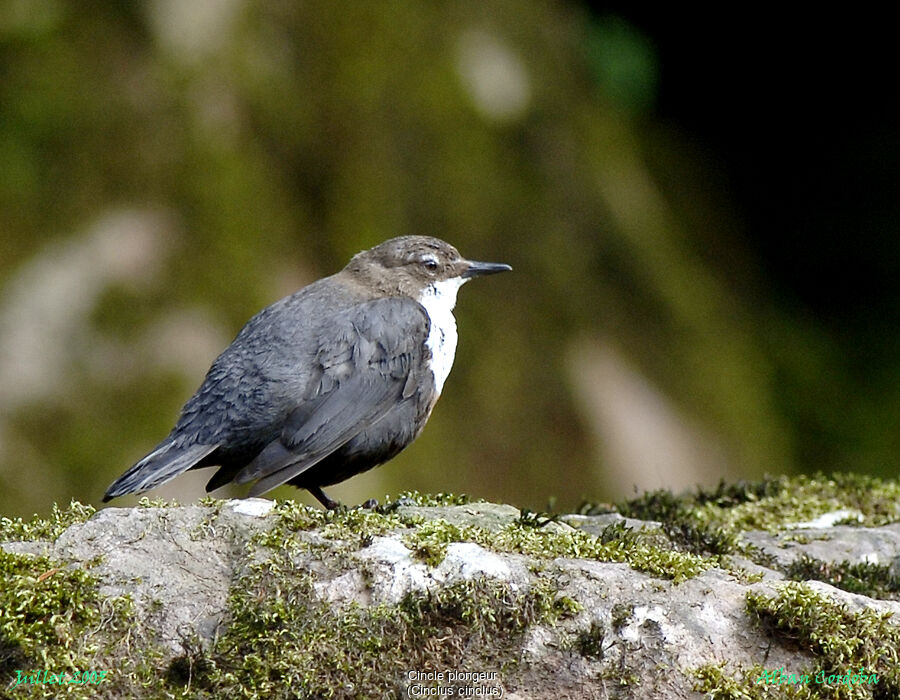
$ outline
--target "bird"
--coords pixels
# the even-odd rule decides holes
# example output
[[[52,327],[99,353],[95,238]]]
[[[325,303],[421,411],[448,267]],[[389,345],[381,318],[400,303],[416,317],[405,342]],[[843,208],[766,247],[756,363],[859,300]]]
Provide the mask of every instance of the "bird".
[[[186,403],[169,435],[110,485],[102,501],[151,490],[194,468],[219,467],[205,487],[210,492],[228,483],[253,483],[248,496],[256,497],[286,483],[306,490],[330,511],[341,506],[321,490],[391,460],[420,435],[442,391],[454,359],[458,338],[454,309],[459,288],[472,278],[512,270],[508,264],[466,260],[453,245],[432,236],[409,235],[393,238],[355,255],[341,271],[313,283],[263,309],[249,320],[211,366],[198,390]]]

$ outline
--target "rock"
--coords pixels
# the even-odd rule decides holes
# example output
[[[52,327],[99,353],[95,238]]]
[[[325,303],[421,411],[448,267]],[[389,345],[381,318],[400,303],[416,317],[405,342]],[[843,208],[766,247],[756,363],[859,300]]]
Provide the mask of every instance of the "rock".
[[[865,564],[889,565],[900,560],[900,524],[893,524],[880,527],[866,528],[855,526],[833,526],[791,529],[776,533],[753,531],[742,534],[744,541],[758,548],[762,552],[771,556],[778,565],[786,566],[797,561],[804,556],[831,563],[846,562]]]
[[[493,532],[499,531],[513,523],[519,518],[520,510],[511,505],[482,502],[477,502],[460,506],[424,506],[408,505],[397,508],[397,512],[401,515],[409,517],[425,517],[433,519],[438,518],[445,520],[455,526],[464,526],[477,522],[478,526]]]
[[[601,536],[610,525],[620,525],[633,530],[652,530],[661,528],[661,523],[653,521],[644,521],[633,518],[627,518],[618,513],[609,513],[591,516],[572,514],[563,516],[561,520],[572,527],[578,528],[596,536]]]
[[[74,624],[57,628],[60,645],[44,648],[45,664],[108,665],[107,696],[155,697],[180,691],[196,697],[222,697],[251,690],[250,697],[433,695],[536,698],[700,698],[731,683],[749,693],[771,673],[837,673],[827,651],[806,638],[801,622],[792,632],[780,618],[792,600],[799,620],[805,613],[798,599],[851,625],[858,621],[861,638],[875,624],[882,644],[899,635],[900,603],[841,590],[824,582],[785,583],[785,567],[802,554],[833,564],[839,561],[891,563],[900,555],[900,526],[810,528],[740,534],[753,548],[714,558],[680,551],[674,542],[661,549],[666,524],[613,515],[522,518],[515,507],[488,503],[434,504],[425,499],[376,512],[356,510],[333,514],[292,504],[250,499],[191,506],[108,508],[65,530],[56,540],[6,541],[0,547],[29,573],[15,574],[17,585],[34,592],[68,572],[86,571],[84,605],[110,620],[89,654],[65,639],[89,634]],[[10,627],[5,673],[14,683],[18,666],[37,667],[25,636],[14,645],[14,634],[26,630],[26,616]],[[894,680],[876,665],[878,657],[846,658],[848,679],[862,662],[888,689]],[[95,698],[102,685],[80,689]],[[51,686],[31,684],[51,697]]]

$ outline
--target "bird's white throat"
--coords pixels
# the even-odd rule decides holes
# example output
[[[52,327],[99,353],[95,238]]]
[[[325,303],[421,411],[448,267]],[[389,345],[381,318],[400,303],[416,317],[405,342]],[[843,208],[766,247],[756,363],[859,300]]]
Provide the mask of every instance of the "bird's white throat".
[[[431,366],[437,395],[440,395],[445,381],[450,372],[454,360],[458,337],[456,322],[452,312],[455,306],[458,289],[468,280],[461,276],[432,283],[426,288],[418,300],[425,309],[430,319],[430,331],[425,343],[432,355]]]

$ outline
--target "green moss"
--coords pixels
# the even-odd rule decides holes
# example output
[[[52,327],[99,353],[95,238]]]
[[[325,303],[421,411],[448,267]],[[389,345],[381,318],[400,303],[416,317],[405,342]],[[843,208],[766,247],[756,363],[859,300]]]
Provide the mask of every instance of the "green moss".
[[[717,700],[760,700],[766,697],[766,689],[748,682],[747,677],[729,675],[725,669],[725,662],[718,664],[709,664],[691,670],[690,674],[698,680],[694,684],[693,689],[698,692],[703,693],[705,697]]]
[[[142,496],[139,500],[137,507],[146,509],[149,508],[173,508],[181,506],[178,502],[173,499],[172,500],[168,500],[158,497],[152,499],[146,496]]]
[[[544,558],[568,557],[627,563],[636,569],[656,576],[680,582],[697,575],[717,564],[716,560],[687,553],[676,552],[660,548],[655,541],[645,541],[642,534],[626,529],[609,531],[613,535],[597,538],[577,529],[568,529],[553,531],[546,528],[536,528],[515,523],[496,533],[483,533],[476,542],[497,551],[509,552]]]
[[[230,540],[233,535],[230,528],[221,526],[219,522],[219,516],[225,501],[207,496],[197,502],[197,505],[204,507],[205,511],[203,515],[195,526],[191,530],[189,534],[190,539],[195,541],[218,537],[224,537]]]
[[[336,540],[349,539],[355,541],[367,538],[384,535],[393,530],[408,526],[412,521],[395,514],[384,514],[371,510],[355,509],[340,511],[319,511],[324,513],[324,523],[318,528],[318,532],[323,536],[329,539]]]
[[[851,518],[848,523],[873,527],[900,521],[900,483],[857,474],[838,474],[828,477],[823,475],[768,478],[762,480],[729,484],[721,483],[717,488],[676,496],[667,491],[649,492],[637,498],[618,504],[619,512],[628,517],[660,521],[665,531],[678,546],[695,553],[727,554],[741,551],[738,541],[738,534],[751,530],[780,530],[787,524],[807,521],[829,512],[847,510],[860,514],[861,519]],[[583,506],[582,512],[592,513],[591,506]]]
[[[621,630],[632,616],[633,612],[633,605],[622,603],[615,603],[611,611],[611,623],[614,630],[617,631]]]
[[[551,523],[559,521],[560,514],[553,514],[533,512],[527,509],[521,509],[517,524],[521,527],[525,527],[542,528]]]
[[[392,501],[388,495],[385,499],[386,504],[378,509],[383,511],[390,512],[402,506],[411,504],[422,507],[457,506],[481,501],[478,499],[473,500],[469,495],[462,494],[442,493],[432,494],[422,494],[417,491],[405,491],[400,494],[397,499]]]
[[[814,656],[816,666],[804,672],[811,678],[829,679],[833,676],[851,674],[876,674],[878,684],[851,685],[845,682],[813,683],[808,688],[820,687],[824,697],[831,697],[837,687],[842,698],[858,699],[900,697],[900,628],[891,619],[891,613],[879,613],[867,607],[852,613],[847,607],[818,594],[806,585],[792,582],[779,587],[778,595],[770,596],[752,591],[747,594],[747,607],[749,612],[772,638],[793,648],[799,646]]]
[[[594,660],[602,659],[605,653],[606,649],[604,645],[605,634],[603,625],[593,622],[589,628],[579,633],[576,638],[574,648],[578,653],[587,658]]]
[[[576,600],[567,596],[561,596],[555,599],[554,606],[556,610],[558,610],[561,618],[568,618],[573,616],[585,608],[584,606]]]
[[[358,508],[341,508],[329,511],[292,501],[278,501],[269,517],[276,517],[274,528],[255,536],[254,541],[259,544],[276,549],[286,546],[303,549],[309,545],[291,536],[293,533],[316,530],[321,536],[330,540],[345,540],[353,548],[364,546],[373,537],[420,522],[421,518],[403,517],[393,512],[383,512],[379,509],[373,510]]]
[[[756,664],[748,668],[739,667],[732,674],[727,671],[727,662],[696,667],[688,672],[697,679],[693,687],[695,691],[704,693],[705,697],[726,700],[831,700],[836,698],[842,700],[887,700],[896,697],[889,687],[882,685],[882,679],[872,674],[866,669],[847,669],[841,674],[795,672],[782,668],[769,668]]]
[[[761,571],[749,571],[745,568],[740,566],[736,567],[731,566],[728,570],[733,577],[745,585],[749,585],[760,582],[765,578],[765,574]]]
[[[24,521],[20,518],[13,519],[5,518],[0,518],[0,541],[35,541],[39,540],[54,541],[71,525],[84,522],[92,516],[97,510],[91,506],[82,504],[73,499],[65,510],[61,510],[57,504],[53,504],[49,517],[41,518],[36,515],[29,521]]]
[[[473,527],[461,528],[442,519],[424,521],[410,534],[403,538],[404,544],[411,549],[417,558],[432,567],[438,566],[443,560],[449,543],[471,541],[470,537],[479,535],[481,530]]]
[[[408,671],[441,668],[490,668],[502,671],[516,663],[515,647],[529,626],[555,620],[561,613],[552,588],[544,582],[525,592],[516,592],[503,584],[486,580],[462,582],[441,590],[407,595],[397,605],[379,605],[366,608],[354,604],[342,609],[317,600],[312,579],[304,573],[289,575],[284,569],[261,564],[233,590],[229,603],[232,616],[228,630],[209,654],[196,654],[175,661],[168,675],[170,688],[184,687],[189,672],[196,697],[259,697],[282,698],[383,697],[398,693]]]
[[[495,533],[475,526],[459,527],[437,518],[424,523],[405,536],[403,542],[433,567],[441,562],[449,542],[473,542],[487,549],[497,552],[521,554],[542,559],[566,558],[583,558],[609,562],[624,562],[636,569],[658,577],[680,582],[697,575],[717,564],[717,560],[679,552],[674,552],[644,541],[641,534],[628,530],[614,531],[622,537],[596,538],[579,530],[569,528],[558,530],[551,530],[518,520]]]
[[[783,531],[784,525],[811,520],[828,512],[847,510],[860,515],[846,520],[844,524],[874,527],[900,521],[900,483],[861,475],[839,474],[828,477],[822,475],[772,478],[729,485],[722,483],[717,488],[676,496],[666,491],[651,492],[619,505],[620,512],[626,516],[661,522],[663,529],[676,547],[697,554],[741,554],[764,566],[781,569],[788,578],[822,580],[849,591],[879,598],[897,599],[900,582],[886,567],[866,564],[828,564],[805,558],[786,567],[778,567],[773,558],[741,543],[740,534],[749,530]],[[783,535],[782,540],[804,544],[813,540],[807,533]]]
[[[721,522],[702,517],[704,512],[696,500],[701,496],[677,496],[668,491],[660,490],[647,493],[636,499],[619,504],[620,513],[627,517],[660,522],[663,530],[674,546],[685,551],[697,554],[724,554],[733,553],[739,550],[737,534],[732,528],[723,527]]]
[[[520,518],[497,532],[474,526],[457,526],[439,518],[425,521],[422,517],[401,514],[392,502],[376,511],[357,508],[327,511],[289,501],[277,503],[274,510],[277,520],[275,527],[256,536],[255,542],[271,548],[292,547],[296,549],[311,546],[292,537],[291,533],[315,530],[320,535],[331,540],[344,540],[352,550],[366,545],[373,537],[400,530],[407,531],[402,540],[421,561],[436,567],[443,559],[450,542],[473,542],[491,551],[523,554],[544,559],[561,557],[588,558],[603,561],[625,562],[646,573],[680,582],[697,575],[718,564],[716,559],[667,550],[652,532],[637,533],[629,529],[612,527],[599,539],[576,529],[545,527],[554,520],[541,516]],[[439,495],[438,499],[456,501],[459,497]],[[436,500],[414,494],[423,503]]]
[[[783,569],[788,578],[799,581],[812,580],[822,581],[846,591],[860,594],[879,599],[900,600],[900,578],[893,574],[890,566],[867,563],[853,563],[849,562],[829,563],[804,555]]]
[[[116,657],[129,634],[130,601],[125,597],[103,598],[98,594],[96,580],[84,569],[55,563],[46,558],[15,555],[0,549],[0,611],[0,678],[4,684],[39,670],[71,675],[86,671],[107,671],[106,678],[98,685],[74,685],[67,688],[66,697],[95,698],[112,690],[127,694],[137,665]],[[17,691],[30,697],[59,697],[60,686],[52,684],[20,685]]]
[[[772,478],[729,485],[723,483],[713,489],[676,496],[666,491],[651,492],[619,505],[620,512],[626,516],[661,522],[663,529],[677,547],[693,553],[729,554],[740,553],[765,566],[781,569],[788,578],[822,580],[849,591],[881,598],[897,599],[900,583],[887,567],[865,564],[828,564],[805,558],[787,567],[776,567],[774,559],[740,543],[740,534],[749,530],[783,531],[784,525],[811,520],[830,511],[848,510],[861,516],[847,519],[844,524],[874,527],[900,521],[900,483],[861,475],[840,474],[827,477],[822,475]],[[784,536],[783,541],[810,542],[810,536],[803,533]]]

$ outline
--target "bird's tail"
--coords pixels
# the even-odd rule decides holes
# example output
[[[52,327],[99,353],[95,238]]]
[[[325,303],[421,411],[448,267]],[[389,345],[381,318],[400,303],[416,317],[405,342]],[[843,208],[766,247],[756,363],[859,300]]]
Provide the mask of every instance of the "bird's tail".
[[[109,486],[103,498],[104,503],[123,494],[141,493],[161,485],[187,470],[216,449],[218,445],[195,444],[186,446],[179,446],[167,439],[153,451],[135,464]]]

